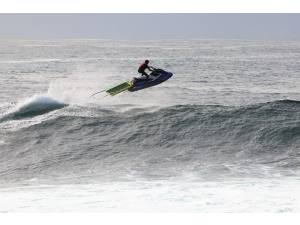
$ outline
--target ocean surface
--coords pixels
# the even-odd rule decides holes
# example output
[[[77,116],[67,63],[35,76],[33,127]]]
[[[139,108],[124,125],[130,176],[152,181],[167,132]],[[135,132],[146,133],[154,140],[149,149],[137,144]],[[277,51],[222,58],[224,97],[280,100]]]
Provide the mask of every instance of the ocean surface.
[[[0,40],[0,212],[300,212],[300,42],[251,41],[247,40],[179,40],[148,41],[72,40]],[[138,76],[137,68],[145,59],[149,59],[151,65],[172,72],[173,77],[160,85],[133,93],[128,92],[112,97],[100,94],[90,98],[90,95]]]

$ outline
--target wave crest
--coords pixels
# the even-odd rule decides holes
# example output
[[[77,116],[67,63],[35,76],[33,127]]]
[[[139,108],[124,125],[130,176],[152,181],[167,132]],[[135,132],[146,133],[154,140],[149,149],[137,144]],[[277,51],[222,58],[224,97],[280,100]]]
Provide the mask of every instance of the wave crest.
[[[61,102],[46,95],[35,95],[22,101],[16,104],[15,106],[2,116],[1,120],[16,119],[20,119],[28,117],[31,117],[44,114],[45,113],[65,107],[67,104]]]

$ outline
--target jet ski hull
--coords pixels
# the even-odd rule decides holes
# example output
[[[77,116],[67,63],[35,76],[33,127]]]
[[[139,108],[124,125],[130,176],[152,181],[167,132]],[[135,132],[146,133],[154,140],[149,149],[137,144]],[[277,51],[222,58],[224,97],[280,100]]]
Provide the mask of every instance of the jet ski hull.
[[[157,85],[167,80],[171,77],[173,76],[173,74],[169,72],[165,71],[161,69],[156,69],[152,72],[151,72],[149,76],[152,77],[148,79],[144,78],[135,78],[133,79],[135,80],[131,81],[132,85],[133,86],[129,88],[128,91],[132,92],[140,90]]]

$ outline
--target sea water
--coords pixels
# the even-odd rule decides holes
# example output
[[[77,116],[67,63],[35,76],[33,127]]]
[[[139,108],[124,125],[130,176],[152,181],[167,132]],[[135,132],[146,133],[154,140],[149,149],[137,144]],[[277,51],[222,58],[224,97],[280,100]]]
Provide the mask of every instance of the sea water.
[[[0,212],[51,212],[55,211],[122,212],[300,212],[300,42],[285,42],[238,40],[155,40],[151,41],[71,40],[0,40]],[[173,77],[160,85],[132,93],[126,92],[113,97],[102,94],[90,97],[94,93],[132,79],[137,73],[137,67],[146,59],[150,59],[150,65],[174,73]]]

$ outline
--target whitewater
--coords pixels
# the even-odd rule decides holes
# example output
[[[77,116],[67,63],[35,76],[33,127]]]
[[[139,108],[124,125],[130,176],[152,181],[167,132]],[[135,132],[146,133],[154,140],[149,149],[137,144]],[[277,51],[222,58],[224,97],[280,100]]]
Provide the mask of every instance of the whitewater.
[[[0,212],[300,212],[300,42],[235,40],[155,40],[151,41],[103,40],[0,40]],[[137,68],[147,58],[152,65],[174,73],[171,79],[157,86],[132,93],[128,92],[112,97],[101,94],[90,97],[94,93],[132,79],[137,73]]]

